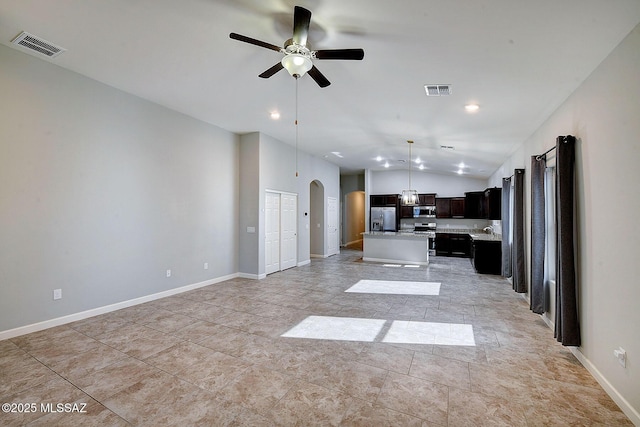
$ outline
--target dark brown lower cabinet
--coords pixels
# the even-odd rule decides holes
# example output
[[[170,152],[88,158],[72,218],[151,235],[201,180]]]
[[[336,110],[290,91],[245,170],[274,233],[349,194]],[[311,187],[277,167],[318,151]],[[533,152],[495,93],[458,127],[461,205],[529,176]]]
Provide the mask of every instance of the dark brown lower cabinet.
[[[502,274],[501,266],[502,258],[502,245],[501,241],[493,241],[473,240],[472,245],[472,253],[471,260],[476,272],[481,273],[498,275]]]
[[[436,233],[435,241],[436,255],[441,256],[449,256],[450,252],[450,242],[448,233]]]
[[[471,239],[468,234],[446,233],[436,233],[435,243],[436,247],[436,255],[442,256],[463,257],[470,257],[471,253]]]

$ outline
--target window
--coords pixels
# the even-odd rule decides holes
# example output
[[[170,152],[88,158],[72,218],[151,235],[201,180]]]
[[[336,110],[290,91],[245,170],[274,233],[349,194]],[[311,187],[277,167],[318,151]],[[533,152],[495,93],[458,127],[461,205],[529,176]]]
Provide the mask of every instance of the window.
[[[546,167],[545,176],[545,224],[546,229],[545,256],[545,282],[550,282],[555,283],[556,277],[556,217],[555,213],[556,207],[556,190],[555,186],[556,178],[556,167]]]

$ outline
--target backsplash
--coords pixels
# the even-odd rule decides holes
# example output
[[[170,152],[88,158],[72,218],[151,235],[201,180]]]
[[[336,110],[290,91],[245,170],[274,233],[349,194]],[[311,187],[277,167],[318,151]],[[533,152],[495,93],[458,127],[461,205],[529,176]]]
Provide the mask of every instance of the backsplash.
[[[416,222],[430,223],[435,222],[437,229],[449,229],[458,231],[471,230],[481,230],[485,227],[493,224],[491,223],[500,223],[500,221],[494,221],[479,219],[465,219],[447,218],[443,219],[431,218],[407,218],[401,219],[400,226],[401,230],[412,229]],[[497,231],[494,225],[494,232]]]

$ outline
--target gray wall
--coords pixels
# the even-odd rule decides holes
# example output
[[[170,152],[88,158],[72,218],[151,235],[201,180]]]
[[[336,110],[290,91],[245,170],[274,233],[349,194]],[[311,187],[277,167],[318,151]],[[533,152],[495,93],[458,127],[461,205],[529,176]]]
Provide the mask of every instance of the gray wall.
[[[260,168],[260,136],[257,132],[240,136],[240,165],[239,169],[241,194],[239,196],[239,255],[238,264],[239,272],[251,276],[258,274],[259,255],[260,217],[259,212],[260,190],[259,186],[260,178],[259,174]],[[248,231],[250,227],[252,232]]]
[[[640,203],[638,187],[640,180],[640,96],[640,26],[634,29],[630,34],[567,100],[499,169],[490,179],[491,185],[500,185],[502,177],[511,175],[514,168],[525,168],[526,184],[525,200],[530,200],[530,156],[541,153],[555,145],[556,136],[571,134],[578,138],[576,150],[576,191],[577,207],[579,302],[582,343],[576,354],[623,409],[636,425],[640,425],[640,326],[638,263],[640,256],[640,227],[637,222]],[[626,369],[619,365],[612,351],[620,346],[626,350],[628,359]],[[530,208],[526,206],[527,225],[530,223]],[[530,231],[527,226],[527,241],[530,242]],[[525,244],[528,259],[530,245]]]
[[[341,175],[340,178],[341,192],[343,196],[351,192],[356,191],[365,191],[365,187],[364,172],[359,174],[355,174]]]
[[[420,193],[437,193],[437,197],[447,197],[464,196],[464,193],[470,191],[479,191],[487,188],[487,180],[481,179],[468,178],[463,176],[453,176],[436,174],[422,171],[412,171],[412,187]],[[406,170],[371,171],[371,181],[367,193],[369,194],[400,194],[403,189],[407,189],[408,183],[408,169]]]
[[[6,47],[0,45],[0,118],[0,296],[0,331],[6,330],[233,274],[238,273],[238,136],[164,108]],[[62,288],[63,299],[52,301],[52,290]],[[172,278],[164,277],[167,269],[172,269]],[[207,261],[210,269],[202,268]]]
[[[298,264],[310,261],[310,235],[309,230],[310,182],[317,180],[323,183],[326,197],[339,197],[339,167],[301,152],[297,155],[300,177],[295,177],[295,148],[258,133],[239,136],[136,97],[15,50],[0,46],[0,94],[0,112],[3,119],[0,129],[0,263],[0,333],[93,310],[181,288],[218,281],[241,274],[257,278],[264,274],[264,194],[267,189],[298,194]],[[52,295],[54,289],[62,288],[63,298],[54,302]],[[326,218],[326,202],[319,215]],[[255,233],[247,233],[247,227],[255,227]],[[325,236],[322,254],[327,253]]]
[[[247,277],[264,277],[265,272],[264,237],[264,212],[265,194],[267,190],[298,194],[298,265],[310,262],[311,244],[310,232],[311,226],[310,219],[311,215],[310,186],[312,181],[317,180],[321,182],[324,188],[324,205],[320,204],[319,211],[312,214],[324,219],[326,215],[326,197],[339,197],[339,168],[335,165],[300,151],[297,156],[298,164],[296,168],[296,153],[295,148],[262,133],[253,133],[241,136],[240,147],[240,177],[243,190],[239,208],[241,213],[239,244],[239,256],[240,274]],[[326,226],[319,232],[324,233],[323,246],[314,249],[321,255],[327,254]],[[248,226],[257,228],[255,233],[247,233]],[[296,178],[296,169],[299,174]]]

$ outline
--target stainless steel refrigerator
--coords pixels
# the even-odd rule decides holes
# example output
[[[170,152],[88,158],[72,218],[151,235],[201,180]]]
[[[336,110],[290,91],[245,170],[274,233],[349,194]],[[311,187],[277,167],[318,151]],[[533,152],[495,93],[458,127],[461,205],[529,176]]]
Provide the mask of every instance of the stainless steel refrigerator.
[[[396,224],[396,207],[371,207],[371,216],[370,221],[371,225],[370,230],[373,231],[397,231]]]

